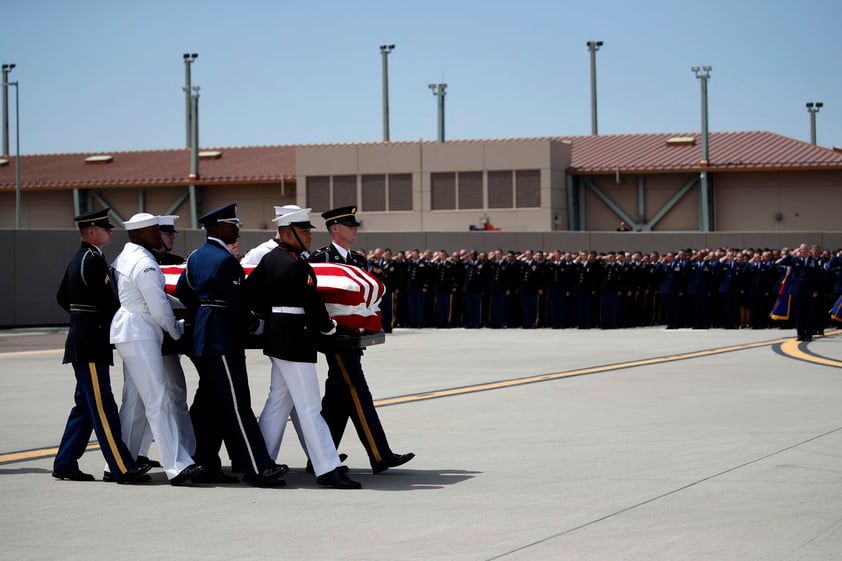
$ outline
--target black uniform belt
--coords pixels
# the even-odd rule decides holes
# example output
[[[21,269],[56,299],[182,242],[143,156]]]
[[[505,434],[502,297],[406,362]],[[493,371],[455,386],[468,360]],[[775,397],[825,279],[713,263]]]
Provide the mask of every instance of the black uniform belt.
[[[95,313],[99,312],[98,308],[94,305],[84,304],[70,304],[70,312],[80,312]]]
[[[221,300],[200,300],[200,306],[206,307],[223,308],[227,308],[229,304],[225,301]]]

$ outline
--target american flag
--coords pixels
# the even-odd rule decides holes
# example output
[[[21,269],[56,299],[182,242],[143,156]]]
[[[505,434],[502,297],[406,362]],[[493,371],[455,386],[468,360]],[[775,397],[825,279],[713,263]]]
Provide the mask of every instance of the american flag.
[[[381,313],[379,304],[385,292],[385,287],[381,281],[363,269],[345,264],[333,263],[313,263],[312,266],[316,274],[318,290],[324,301],[329,314],[342,326],[377,333],[381,331]],[[165,279],[167,294],[173,295],[179,277],[186,267],[182,265],[161,266]],[[255,267],[244,267],[246,277]]]

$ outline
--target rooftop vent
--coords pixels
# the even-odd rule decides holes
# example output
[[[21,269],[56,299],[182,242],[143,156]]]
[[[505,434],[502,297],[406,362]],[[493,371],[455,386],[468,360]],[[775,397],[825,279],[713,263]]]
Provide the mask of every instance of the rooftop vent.
[[[666,140],[666,146],[690,146],[695,145],[695,137],[683,136],[685,137],[673,137]]]
[[[222,152],[217,150],[208,150],[204,151],[199,151],[198,155],[199,159],[205,160],[209,160],[220,159],[222,156]]]
[[[108,164],[113,162],[113,155],[94,155],[87,157],[84,161],[86,165],[91,165]]]

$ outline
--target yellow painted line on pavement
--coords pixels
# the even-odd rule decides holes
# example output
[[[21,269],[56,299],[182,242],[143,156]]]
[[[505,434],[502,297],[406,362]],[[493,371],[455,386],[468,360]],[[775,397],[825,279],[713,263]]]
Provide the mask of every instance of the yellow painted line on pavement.
[[[16,452],[0,455],[0,465],[7,463],[27,460],[42,459],[48,457],[55,456],[58,451],[58,447],[52,447],[26,451]],[[86,447],[86,451],[96,450],[100,448],[97,443],[91,443]]]
[[[782,352],[794,358],[820,364],[842,368],[841,362],[805,353],[798,348],[799,342],[792,337],[724,347],[618,363],[526,377],[409,395],[375,400],[375,406],[384,406],[408,403],[498,389],[577,376],[607,372],[710,356],[743,350],[771,346],[779,344]],[[54,456],[57,452],[57,447],[40,449],[0,455],[0,465],[11,462],[39,459]],[[95,450],[100,447],[97,443],[88,444],[87,450]],[[842,330],[828,332],[827,336],[841,334]],[[61,352],[57,350],[44,352]],[[6,353],[6,356],[17,353]]]
[[[781,352],[794,358],[808,362],[840,368],[842,368],[842,361],[830,359],[815,354],[803,352],[800,347],[800,342],[795,339],[791,339],[781,344]]]
[[[592,374],[688,359],[696,358],[779,344],[789,341],[789,338],[752,343],[693,352],[612,364],[554,373],[545,374],[463,387],[385,399],[375,401],[375,405],[380,406],[391,405],[425,400],[503,388],[576,376]]]

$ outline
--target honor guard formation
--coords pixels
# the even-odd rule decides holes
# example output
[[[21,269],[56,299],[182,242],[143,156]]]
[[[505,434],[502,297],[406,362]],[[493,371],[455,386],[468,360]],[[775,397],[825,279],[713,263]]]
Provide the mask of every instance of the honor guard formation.
[[[407,463],[415,454],[394,452],[387,441],[362,370],[363,333],[340,316],[332,317],[318,289],[318,277],[311,262],[336,262],[368,270],[366,258],[350,249],[357,235],[356,207],[343,207],[322,214],[331,233],[331,244],[310,254],[311,232],[310,210],[291,205],[275,207],[277,235],[239,259],[235,254],[240,225],[235,204],[215,209],[199,218],[208,240],[186,259],[172,254],[176,217],[138,213],[124,223],[130,240],[110,266],[102,251],[113,238],[108,208],[76,216],[82,246],[71,259],[57,293],[58,303],[71,315],[63,362],[72,364],[77,383],[72,407],[53,467],[53,478],[92,482],[96,477],[79,470],[78,462],[94,432],[106,461],[101,480],[125,485],[150,481],[149,469],[162,467],[171,485],[241,483],[240,477],[224,472],[220,452],[224,443],[234,472],[242,473],[242,481],[257,487],[283,487],[288,466],[276,462],[287,421],[290,416],[308,459],[306,468],[319,486],[357,490],[361,485],[350,478],[337,448],[350,418],[367,452],[373,474]],[[246,362],[246,348],[261,347],[271,364],[271,387],[259,420],[252,409]],[[119,409],[109,379],[115,347],[123,364],[123,393]],[[197,390],[189,407],[181,354],[193,361],[199,376]],[[316,366],[318,352],[326,354],[329,368],[324,397],[320,395]],[[173,293],[169,295],[161,265],[183,267]],[[153,440],[160,454],[160,461],[148,459]]]
[[[804,244],[795,249],[682,249],[662,255],[657,252],[542,251],[538,250],[447,251],[374,249],[367,254],[368,269],[384,283],[387,291],[381,303],[383,330],[388,333],[395,327],[424,328],[545,328],[612,329],[662,325],[669,329],[796,328],[799,340],[809,341],[842,318],[842,249],[830,250]]]

